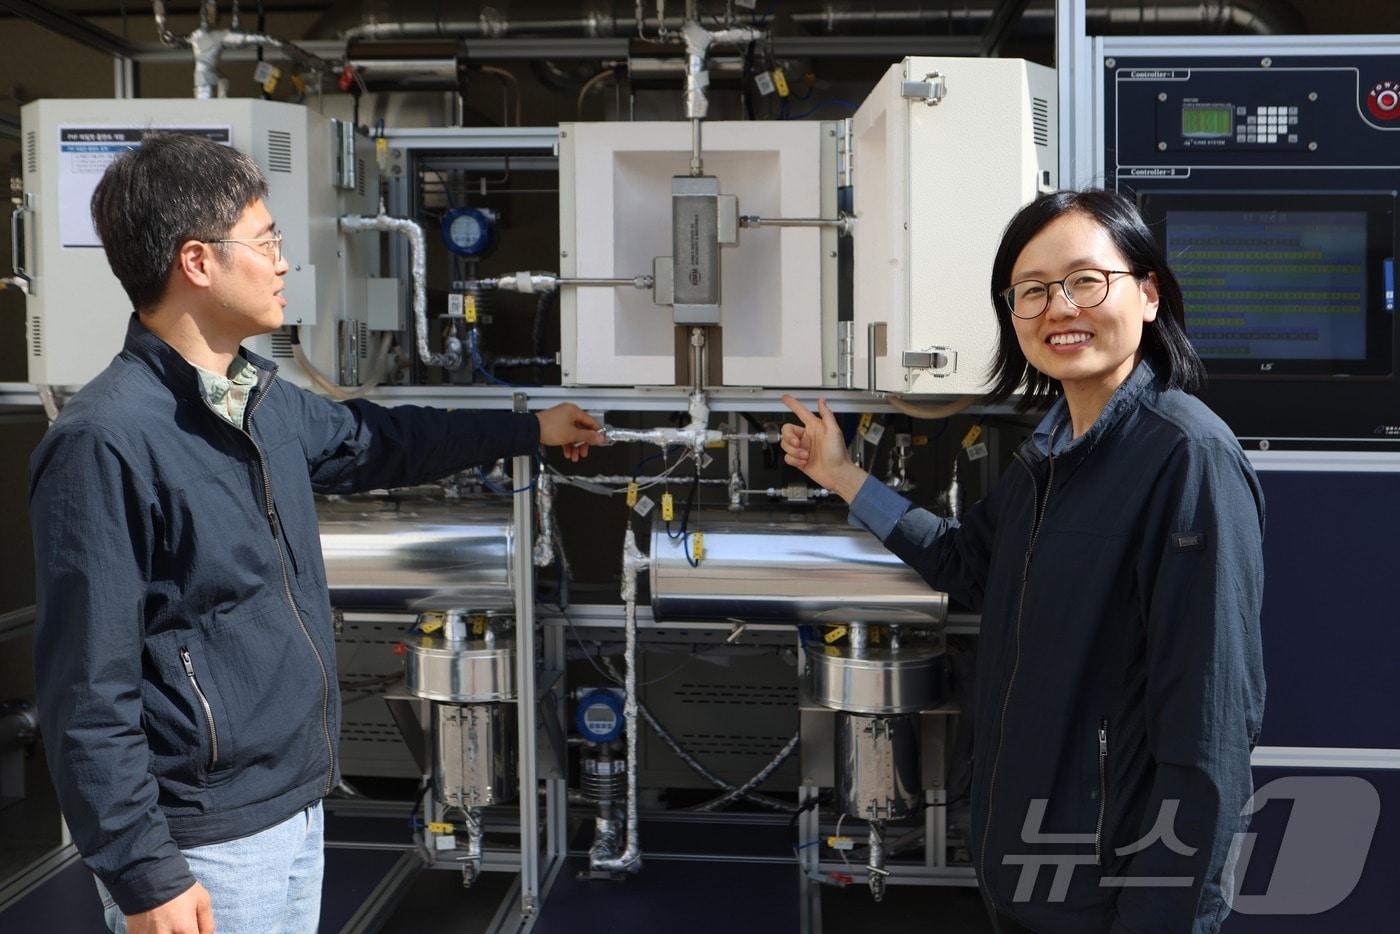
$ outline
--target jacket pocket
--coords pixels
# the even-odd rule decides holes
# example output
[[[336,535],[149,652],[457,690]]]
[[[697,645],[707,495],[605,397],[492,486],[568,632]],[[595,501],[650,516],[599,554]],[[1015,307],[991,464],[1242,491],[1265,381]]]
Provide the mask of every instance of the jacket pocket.
[[[187,647],[181,646],[179,652],[184,671],[193,690],[208,733],[210,744],[210,751],[206,761],[206,766],[211,771],[218,767],[220,760],[220,748],[218,727],[211,704],[197,677],[190,652]]]
[[[1098,810],[1094,836],[1094,850],[1096,866],[1104,866],[1103,854],[1104,826],[1107,802],[1108,719],[1102,719],[1098,725],[1097,738],[1098,800]]]

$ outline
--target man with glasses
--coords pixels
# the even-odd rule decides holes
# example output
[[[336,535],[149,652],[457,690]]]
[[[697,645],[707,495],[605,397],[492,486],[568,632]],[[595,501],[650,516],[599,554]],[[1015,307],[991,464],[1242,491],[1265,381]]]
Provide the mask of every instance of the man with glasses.
[[[74,841],[98,879],[108,924],[117,934],[212,934],[216,918],[220,934],[308,934],[317,930],[322,866],[320,802],[338,783],[339,710],[332,625],[313,495],[413,485],[545,445],[564,445],[575,460],[601,439],[595,420],[567,402],[537,415],[381,407],[360,399],[340,405],[281,380],[274,364],[241,348],[242,341],[282,326],[287,265],[259,169],[247,156],[197,136],[157,135],[115,160],[95,190],[91,209],[107,258],[135,308],[121,354],[68,404],[32,457],[30,500],[37,572],[36,674],[46,758]]]

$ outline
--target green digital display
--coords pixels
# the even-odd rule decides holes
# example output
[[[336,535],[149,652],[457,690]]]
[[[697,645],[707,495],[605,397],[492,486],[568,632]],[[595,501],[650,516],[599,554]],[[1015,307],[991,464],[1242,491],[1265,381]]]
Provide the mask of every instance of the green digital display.
[[[1188,137],[1228,137],[1232,131],[1233,108],[1230,104],[1222,105],[1185,105],[1182,111],[1182,135]]]

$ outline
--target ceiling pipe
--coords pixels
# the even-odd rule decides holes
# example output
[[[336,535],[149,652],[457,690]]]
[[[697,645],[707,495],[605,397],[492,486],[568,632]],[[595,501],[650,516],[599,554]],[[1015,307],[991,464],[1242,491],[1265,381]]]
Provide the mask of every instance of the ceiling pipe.
[[[440,20],[436,19],[360,22],[358,5],[330,11],[310,32],[313,37],[348,40],[445,37],[491,39],[527,36],[568,36],[594,38],[637,37],[640,25],[631,10],[615,13],[597,9],[581,15],[533,19],[508,17],[488,8],[475,19]],[[1088,27],[1092,34],[1110,34],[1128,31],[1159,33],[1185,30],[1188,34],[1200,31],[1264,34],[1297,34],[1304,26],[1293,8],[1274,0],[1223,0],[1206,4],[1196,0],[1162,3],[1100,3],[1087,10]],[[994,3],[977,9],[959,4],[889,8],[875,4],[865,9],[840,8],[830,3],[795,12],[775,14],[770,20],[794,25],[807,35],[889,34],[982,34],[999,9]],[[1054,10],[1050,8],[1027,9],[1021,16],[1021,32],[1043,35],[1053,30]],[[640,26],[645,33],[678,35],[685,19],[678,16],[643,16]]]

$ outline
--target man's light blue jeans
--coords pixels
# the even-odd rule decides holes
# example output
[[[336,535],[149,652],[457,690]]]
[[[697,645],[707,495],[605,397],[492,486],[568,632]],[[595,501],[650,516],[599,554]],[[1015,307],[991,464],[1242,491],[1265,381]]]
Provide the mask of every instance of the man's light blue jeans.
[[[248,837],[182,850],[192,874],[210,893],[217,934],[317,934],[324,862],[323,839],[323,812],[320,801],[279,824]],[[126,934],[125,918],[103,885],[97,882],[106,921],[113,934]]]

